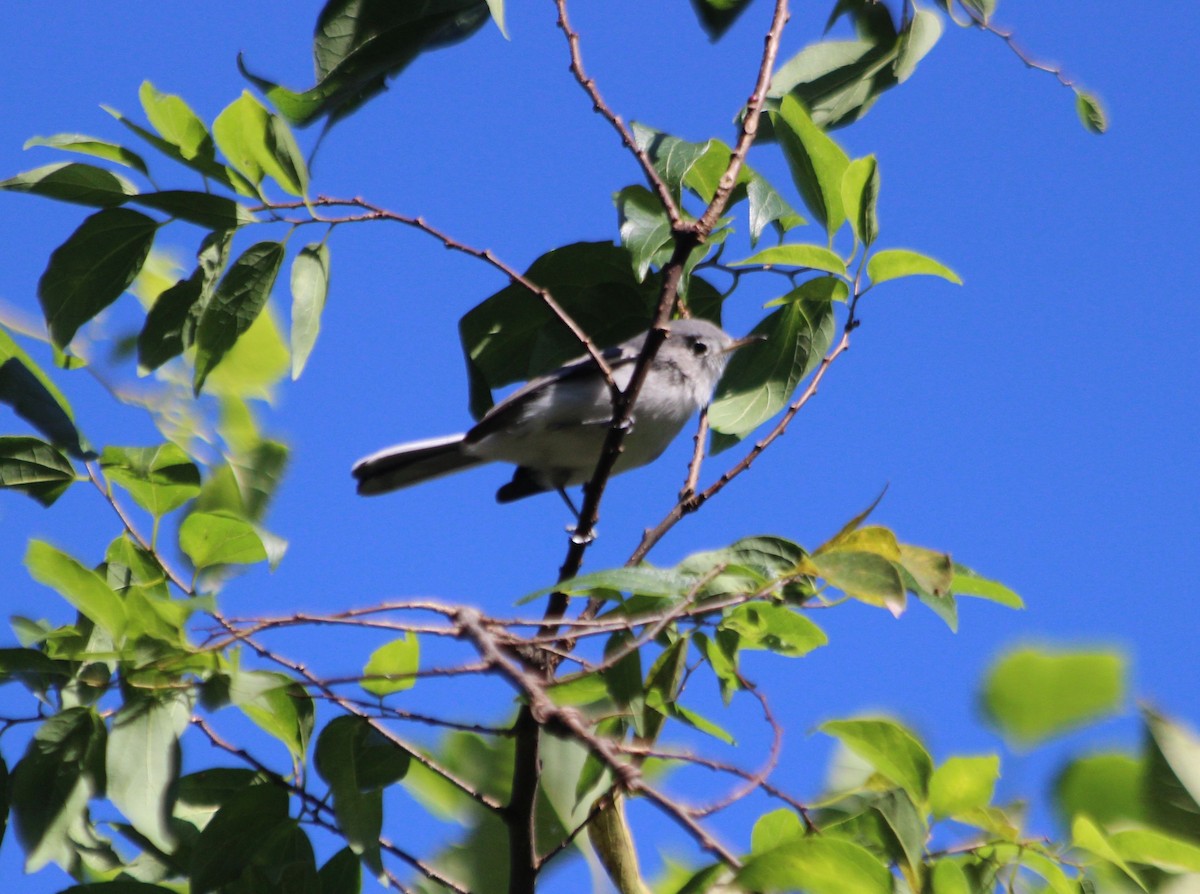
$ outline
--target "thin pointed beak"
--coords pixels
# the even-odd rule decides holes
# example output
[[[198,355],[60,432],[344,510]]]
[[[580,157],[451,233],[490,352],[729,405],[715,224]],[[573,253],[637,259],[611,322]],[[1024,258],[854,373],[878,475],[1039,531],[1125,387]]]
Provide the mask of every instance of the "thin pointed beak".
[[[732,341],[721,353],[729,353],[753,343],[763,342],[767,340],[766,335],[756,334],[751,334],[739,339]]]

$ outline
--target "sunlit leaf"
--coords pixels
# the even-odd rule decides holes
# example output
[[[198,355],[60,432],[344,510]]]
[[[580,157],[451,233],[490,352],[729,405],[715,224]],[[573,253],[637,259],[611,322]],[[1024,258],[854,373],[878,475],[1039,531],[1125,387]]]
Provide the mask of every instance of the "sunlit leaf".
[[[250,523],[235,515],[223,512],[206,512],[194,511],[189,514],[180,525],[179,534],[180,547],[198,569],[225,564],[251,564],[264,561],[268,558],[262,539]]]
[[[841,196],[847,218],[856,237],[869,247],[875,240],[878,234],[877,204],[880,185],[878,167],[874,154],[851,161],[844,171],[841,187]]]
[[[303,759],[314,724],[314,710],[312,699],[288,677],[282,674],[264,671],[239,671],[230,678],[229,699],[258,726],[284,744],[294,758]]]
[[[376,679],[363,679],[361,683],[363,689],[370,693],[381,697],[395,692],[412,688],[416,681],[415,674],[419,668],[420,647],[418,636],[407,631],[404,635],[376,649],[370,656],[363,670],[364,677],[376,677]]]
[[[731,262],[731,266],[750,266],[754,265],[773,266],[791,266],[824,271],[840,275],[846,275],[846,265],[836,253],[822,246],[809,244],[786,244],[766,248],[742,260]]]
[[[920,741],[909,731],[895,721],[881,718],[866,718],[853,720],[838,720],[826,722],[819,727],[821,731],[837,738],[850,750],[867,761],[881,774],[900,786],[918,802],[925,800],[933,770],[932,760]]]
[[[320,328],[320,322],[328,291],[330,254],[326,243],[313,243],[306,246],[298,253],[293,262],[290,279],[292,298],[291,325],[291,373],[293,380],[298,379],[315,344]]]
[[[736,632],[739,637],[739,647],[746,649],[765,649],[791,657],[802,656],[828,642],[826,634],[812,621],[787,605],[755,601],[744,604],[726,612],[718,629]]]
[[[1143,819],[1146,812],[1142,796],[1145,768],[1144,762],[1126,754],[1109,753],[1088,755],[1074,759],[1058,774],[1054,784],[1054,801],[1059,816],[1066,826],[1074,815],[1084,813],[1105,826],[1129,820],[1138,821]]]
[[[867,263],[867,274],[873,284],[877,285],[886,281],[914,275],[931,275],[940,277],[958,285],[962,284],[961,278],[952,270],[933,259],[914,251],[903,249],[885,249],[871,255]]]
[[[127,490],[137,503],[156,517],[161,517],[196,496],[200,489],[200,475],[198,469],[187,454],[175,444],[168,442],[157,447],[147,448],[106,447],[101,456],[100,464],[107,476]]]
[[[773,117],[774,130],[782,148],[795,184],[809,210],[832,238],[846,218],[841,195],[841,185],[850,158],[812,119],[803,105],[790,93],[783,98],[778,111]]]
[[[113,639],[119,641],[126,627],[125,608],[120,598],[97,573],[79,563],[76,559],[42,541],[31,540],[25,556],[25,563],[32,577],[40,583],[52,588],[83,615],[108,632]]]
[[[48,198],[96,207],[110,207],[122,204],[137,193],[136,187],[126,179],[105,169],[81,163],[56,163],[25,172],[0,182],[0,190],[28,193]]]
[[[139,90],[139,97],[147,118],[163,140],[176,147],[185,159],[196,159],[211,160],[213,156],[212,140],[204,123],[192,110],[182,98],[176,95],[160,93],[149,81],[144,81]]]
[[[971,596],[986,599],[1011,608],[1018,609],[1024,608],[1024,602],[1017,594],[1007,587],[995,581],[985,578],[963,565],[954,562],[953,568],[954,574],[951,584],[951,590],[954,595]]]
[[[851,841],[830,836],[812,836],[787,841],[748,860],[736,876],[739,888],[749,891],[804,891],[813,894],[892,894],[892,877],[886,866],[867,849]]]
[[[256,186],[268,175],[285,191],[298,197],[307,189],[308,175],[306,163],[287,125],[271,113],[248,91],[243,91],[242,95],[223,110],[214,121],[213,132],[218,146],[234,168]]]
[[[144,175],[149,173],[143,158],[132,151],[118,144],[81,134],[69,133],[61,133],[46,137],[33,137],[26,141],[23,148],[27,149],[36,146],[56,148],[79,153],[115,162],[138,171]]]
[[[977,808],[989,806],[999,774],[999,757],[995,755],[977,757],[952,756],[935,769],[930,780],[929,793],[930,808],[934,815],[940,817],[952,816]]]
[[[1108,128],[1108,120],[1107,115],[1098,97],[1091,93],[1075,87],[1076,101],[1076,111],[1083,126],[1090,132],[1098,135],[1106,132]]]

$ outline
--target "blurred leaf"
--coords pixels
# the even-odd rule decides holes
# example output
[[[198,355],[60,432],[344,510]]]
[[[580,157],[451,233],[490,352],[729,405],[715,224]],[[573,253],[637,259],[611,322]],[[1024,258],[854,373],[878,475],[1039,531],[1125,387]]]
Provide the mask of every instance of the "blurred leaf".
[[[1128,862],[1151,866],[1169,873],[1200,873],[1200,846],[1171,836],[1157,830],[1146,828],[1125,828],[1112,832],[1107,839],[1112,848]]]
[[[254,723],[284,744],[295,759],[303,759],[314,724],[314,708],[311,699],[300,686],[283,674],[264,671],[237,671],[230,679],[229,697],[231,702],[246,714]]]
[[[811,894],[892,894],[892,877],[886,866],[868,850],[850,841],[830,836],[815,836],[790,840],[770,850],[752,856],[736,874],[737,883],[743,890],[802,890]]]
[[[197,395],[209,374],[258,317],[266,304],[284,257],[283,245],[276,242],[260,242],[247,249],[234,261],[204,308],[196,330],[196,352],[194,390]]]
[[[818,366],[834,335],[835,323],[831,302],[818,297],[789,302],[763,319],[750,334],[766,338],[743,346],[731,358],[709,409],[709,421],[714,432],[729,436],[713,439],[713,451],[717,452],[744,437],[787,406],[799,384]]]
[[[328,293],[330,253],[326,243],[312,243],[307,245],[298,253],[293,262],[290,281],[292,297],[291,326],[291,373],[293,381],[298,379],[315,344],[320,328],[320,321]]]
[[[1142,713],[1145,724],[1145,742],[1146,766],[1141,794],[1149,818],[1167,832],[1200,842],[1200,739],[1193,730],[1144,707]]]
[[[396,692],[412,688],[417,680],[414,674],[418,671],[420,651],[419,637],[407,631],[404,635],[374,650],[363,669],[364,677],[380,676],[380,679],[365,679],[361,681],[361,687],[369,693],[380,697]]]
[[[0,487],[23,491],[44,506],[51,506],[78,477],[69,459],[53,447],[34,437],[9,437],[0,437]]]
[[[148,170],[144,161],[139,155],[120,145],[82,134],[61,133],[46,137],[33,137],[26,141],[23,148],[27,149],[37,146],[56,148],[92,156],[115,162],[138,171],[144,175],[148,175]]]
[[[346,847],[334,854],[320,869],[318,875],[320,884],[321,894],[361,894],[361,870],[358,858],[350,848]]]
[[[257,188],[266,175],[272,178],[284,191],[296,196],[302,196],[307,189],[308,179],[307,166],[290,130],[284,122],[272,114],[248,91],[243,91],[242,95],[223,110],[214,121],[213,132],[218,146],[234,168]]]
[[[38,296],[54,345],[64,349],[80,327],[117,299],[133,281],[149,253],[158,224],[152,219],[138,212],[123,208],[108,208],[90,215],[66,241],[53,252],[38,285]]]
[[[739,647],[745,649],[765,649],[790,657],[802,656],[828,642],[828,637],[815,623],[788,606],[772,603],[755,601],[746,603],[726,611],[718,629],[736,632],[739,637]]]
[[[939,818],[952,816],[990,805],[999,774],[999,757],[995,755],[975,757],[952,756],[936,768],[930,780],[929,793],[930,811]]]
[[[773,118],[773,125],[796,186],[809,210],[831,237],[846,219],[841,196],[841,184],[850,159],[839,145],[824,133],[812,119],[803,104],[789,94],[783,98],[778,112]]]
[[[16,343],[4,329],[0,326],[0,402],[10,405],[19,416],[31,424],[55,446],[74,456],[85,459],[94,456],[75,427],[73,411],[65,396],[45,373]]]
[[[984,711],[1006,739],[1023,744],[1032,744],[1114,713],[1124,701],[1126,669],[1124,657],[1116,651],[1062,651],[1025,647],[1010,651],[993,664],[986,677],[982,695]]]
[[[950,859],[942,858],[933,863],[933,867],[930,876],[930,894],[972,894],[973,890],[965,873],[958,863]]]
[[[1076,110],[1082,124],[1091,133],[1100,135],[1106,132],[1108,128],[1108,120],[1107,115],[1097,96],[1091,93],[1074,87],[1076,96]]]
[[[75,839],[84,840],[92,833],[87,815],[87,801],[103,789],[102,762],[105,738],[105,725],[89,707],[66,708],[42,723],[27,746],[24,756],[14,769],[11,781],[11,804],[17,837],[26,852],[25,871],[32,874],[52,862],[72,872],[79,862]]]
[[[259,88],[287,120],[303,126],[326,114],[332,122],[343,118],[386,88],[387,79],[401,73],[419,53],[466,39],[491,17],[486,0],[427,0],[414,4],[398,4],[385,0],[328,0],[322,9],[316,25],[313,48],[318,83],[300,94],[250,73],[238,58],[241,73]]]
[[[120,598],[97,573],[83,566],[71,556],[41,541],[31,539],[25,557],[25,562],[30,574],[36,581],[52,588],[83,615],[108,632],[115,642],[120,640],[127,624],[125,609]]]
[[[56,163],[34,169],[0,182],[0,190],[27,193],[53,199],[102,208],[120,205],[137,193],[137,188],[129,181],[105,169],[82,163]]]
[[[291,827],[288,811],[288,791],[279,785],[264,783],[241,790],[230,796],[204,828],[191,849],[192,856],[189,870],[191,894],[205,894],[237,880],[248,867],[263,860],[265,847],[271,836]]]
[[[139,98],[148,120],[164,141],[177,148],[184,159],[210,161],[214,158],[212,140],[204,123],[192,110],[182,98],[176,95],[160,93],[149,81],[144,81],[139,90]]]
[[[132,201],[165,213],[172,217],[215,230],[230,230],[258,220],[255,214],[243,205],[228,197],[209,193],[185,190],[166,190],[138,194]]]
[[[267,554],[261,538],[252,525],[238,516],[225,512],[207,512],[193,511],[183,520],[179,530],[179,546],[198,569],[225,564],[252,564],[267,560]]]
[[[933,259],[919,253],[904,249],[885,249],[871,255],[867,263],[867,274],[874,286],[889,280],[916,275],[931,275],[940,277],[961,286],[963,281],[951,270]]]
[[[868,762],[881,774],[904,789],[917,802],[923,802],[928,792],[933,768],[932,760],[921,742],[908,730],[894,721],[886,719],[865,718],[854,720],[830,720],[819,727],[821,731],[838,739],[854,753]]]
[[[106,447],[101,456],[100,464],[108,478],[127,490],[137,504],[158,518],[172,511],[196,496],[200,490],[200,475],[198,469],[187,454],[175,444],[168,442],[156,447],[142,448]]]
[[[753,265],[774,266],[791,266],[823,271],[840,275],[846,275],[846,265],[835,252],[822,246],[807,244],[786,244],[766,248],[742,260],[731,262],[731,266],[749,266]]]
[[[174,849],[177,839],[169,824],[174,798],[172,790],[178,776],[179,764],[178,739],[190,721],[192,706],[191,694],[186,691],[174,691],[162,695],[130,696],[114,718],[106,749],[107,796],[125,816],[136,830],[162,851],[169,853]]]
[[[1144,891],[1149,890],[1139,876],[1113,847],[1102,830],[1088,817],[1080,815],[1074,818],[1071,828],[1072,846],[1089,852],[1111,863],[1119,869]]]
[[[615,198],[619,219],[619,228],[622,245],[631,252],[636,277],[639,281],[643,280],[659,252],[672,252],[674,243],[671,225],[658,197],[643,186],[635,185],[623,188]]]
[[[760,816],[753,826],[751,834],[751,853],[756,854],[763,853],[786,842],[803,837],[804,827],[799,817],[793,810],[781,808]]]
[[[954,574],[951,585],[951,590],[954,595],[972,596],[986,599],[1011,608],[1018,609],[1024,608],[1024,602],[1015,592],[999,583],[985,578],[963,565],[954,562],[953,567]]]
[[[749,4],[750,0],[692,0],[692,5],[705,32],[711,40],[715,41],[721,38],[733,23]]]
[[[841,196],[848,220],[856,237],[869,247],[875,240],[878,234],[877,203],[880,185],[878,167],[874,154],[850,162],[845,170],[841,186]]]
[[[674,599],[682,597],[696,585],[699,575],[680,574],[676,570],[659,568],[645,564],[636,566],[616,568],[588,573],[537,591],[521,599],[518,604],[525,604],[553,592],[561,592],[570,596],[589,595],[605,590],[662,599]]]
[[[225,398],[272,400],[275,387],[288,373],[290,358],[283,333],[272,307],[269,303],[243,334],[237,340],[205,381],[205,389],[208,393]]]
[[[578,340],[546,306],[542,299],[518,284],[510,284],[466,313],[458,323],[471,385],[471,412],[478,418],[492,405],[489,390],[536,377],[584,353]],[[636,280],[631,256],[626,249],[607,243],[577,243],[550,251],[534,261],[525,274],[532,282],[550,291],[559,304],[600,347],[615,344],[646,330],[652,317],[660,288],[657,275],[647,276],[644,283]]]
[[[1097,754],[1076,758],[1060,771],[1054,783],[1054,803],[1061,821],[1067,826],[1075,814],[1086,814],[1102,825],[1108,826],[1126,820],[1139,821],[1145,817],[1142,796],[1144,763],[1128,755],[1114,754]]]

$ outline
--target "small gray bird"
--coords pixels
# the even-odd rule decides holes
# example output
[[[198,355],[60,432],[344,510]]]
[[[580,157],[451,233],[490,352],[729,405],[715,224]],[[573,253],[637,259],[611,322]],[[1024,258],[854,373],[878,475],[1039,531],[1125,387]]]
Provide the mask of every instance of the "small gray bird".
[[[352,469],[360,494],[373,496],[488,462],[505,461],[517,465],[513,478],[496,493],[501,504],[554,489],[568,500],[564,488],[590,480],[614,415],[609,387],[594,360],[585,355],[542,377],[532,380],[495,406],[468,432],[392,446],[362,459]],[[620,472],[647,464],[658,457],[699,409],[709,402],[731,352],[756,338],[734,339],[712,323],[701,319],[683,319],[669,322],[667,336],[655,356],[634,407],[633,422],[613,471]],[[615,383],[622,389],[628,385],[646,337],[646,332],[601,353],[612,370]]]

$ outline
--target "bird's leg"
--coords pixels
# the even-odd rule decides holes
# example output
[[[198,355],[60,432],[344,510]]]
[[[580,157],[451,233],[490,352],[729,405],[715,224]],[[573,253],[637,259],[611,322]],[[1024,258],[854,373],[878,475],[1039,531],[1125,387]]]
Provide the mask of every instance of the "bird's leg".
[[[572,541],[576,543],[583,544],[589,543],[595,540],[596,532],[594,529],[585,537],[578,537],[575,532],[581,521],[581,516],[579,511],[563,486],[557,486],[556,490],[571,511],[576,521],[576,525],[568,525],[566,530],[571,536]]]

